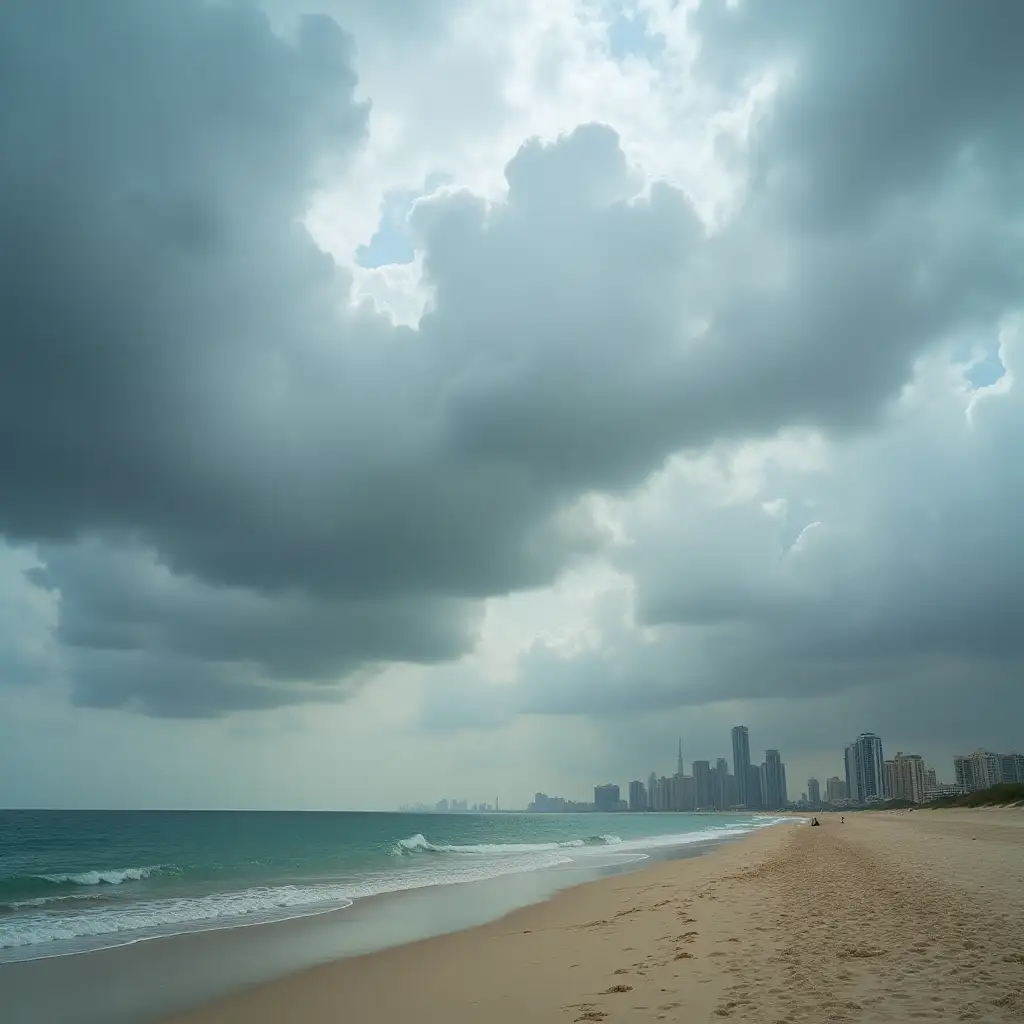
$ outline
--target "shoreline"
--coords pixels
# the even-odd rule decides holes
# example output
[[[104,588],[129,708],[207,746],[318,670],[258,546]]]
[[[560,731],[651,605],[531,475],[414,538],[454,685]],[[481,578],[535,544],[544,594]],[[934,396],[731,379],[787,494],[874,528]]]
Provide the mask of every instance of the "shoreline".
[[[87,933],[35,944],[0,948],[0,969],[10,965],[103,952],[135,944],[236,929],[287,923],[345,910],[356,904],[391,896],[398,896],[422,887],[470,884],[501,879],[521,872],[509,871],[481,877],[422,882],[360,894],[346,895],[284,909],[271,909],[256,912],[252,920],[240,913],[235,916],[183,919],[178,924],[154,925],[149,930],[142,928],[136,933],[113,930],[105,933]],[[602,853],[610,860],[625,858],[642,861],[650,857],[661,857],[673,848],[689,844],[677,834],[654,833],[649,835],[629,836],[623,841],[617,835]],[[522,873],[537,871],[583,870],[590,866],[583,861],[538,867],[524,867]],[[735,817],[734,812],[682,812],[687,819],[699,817]],[[759,812],[750,815],[748,820],[763,818],[777,820],[782,814]],[[565,846],[567,856],[577,842],[552,842],[552,846]],[[289,881],[270,879],[261,884],[269,886],[293,884]],[[199,898],[212,894],[205,892],[197,894],[187,892],[178,899]],[[174,894],[153,892],[150,899],[172,899]],[[148,867],[123,869],[127,872],[150,872],[158,869]],[[696,841],[703,843],[719,841],[718,834]],[[189,811],[188,814],[221,814],[226,812]],[[516,811],[499,812],[506,817],[527,813]],[[393,812],[353,812],[358,814],[377,813],[390,816]],[[576,820],[580,815],[568,812],[565,816]],[[439,817],[459,817],[457,815],[437,813]],[[661,841],[669,837],[674,841],[668,845]],[[545,816],[557,818],[564,815],[553,813]],[[467,812],[468,817],[485,817]],[[135,815],[141,812],[127,811],[126,815]],[[313,884],[320,884],[323,880],[315,879]],[[238,812],[248,816],[253,812]],[[328,816],[337,812],[322,812]],[[675,817],[671,813],[660,817]],[[308,812],[294,812],[304,816]],[[272,814],[293,812],[266,812]],[[595,860],[598,852],[592,851]]]
[[[384,1023],[413,1017],[422,1024],[692,1020],[819,1022],[938,1020],[1019,1021],[1024,1015],[1024,811],[960,811],[908,814],[839,815],[820,814],[821,829],[792,823],[762,829],[719,847],[710,855],[653,864],[633,873],[576,886],[482,926],[316,967],[237,993],[194,1010],[161,1019],[161,1024],[326,1024],[340,1020]]]
[[[731,845],[773,828],[761,826],[738,836],[723,835],[666,848],[616,853],[613,847],[593,860],[478,880],[374,894],[337,907],[275,921],[244,922],[131,940],[96,949],[46,955],[0,964],[0,985],[14,1017],[5,1016],[5,1023],[90,1024],[133,1024],[191,1010],[260,984],[274,984],[304,971],[487,926],[520,910],[541,904],[577,887],[642,872],[659,863],[700,858],[725,844]],[[165,979],[169,973],[179,979],[174,991],[168,989]]]

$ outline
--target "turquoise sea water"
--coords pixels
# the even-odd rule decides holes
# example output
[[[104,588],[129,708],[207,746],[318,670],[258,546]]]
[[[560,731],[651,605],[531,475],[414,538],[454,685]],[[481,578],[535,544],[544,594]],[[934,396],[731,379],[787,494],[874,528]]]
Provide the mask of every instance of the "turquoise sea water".
[[[607,860],[639,860],[652,852],[747,832],[770,821],[745,815],[666,814],[490,815],[279,812],[112,812],[0,811],[0,962],[66,954],[169,934],[273,921],[341,908],[367,896]]]

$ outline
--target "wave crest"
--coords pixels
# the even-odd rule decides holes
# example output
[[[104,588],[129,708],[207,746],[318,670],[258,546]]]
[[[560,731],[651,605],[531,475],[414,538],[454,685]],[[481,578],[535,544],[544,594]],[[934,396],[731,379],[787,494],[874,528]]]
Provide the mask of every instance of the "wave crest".
[[[544,853],[555,851],[592,846],[618,845],[622,842],[621,838],[612,834],[593,836],[583,839],[577,839],[540,843],[493,843],[460,845],[456,844],[437,844],[430,842],[421,832],[399,840],[394,845],[393,851],[396,855],[427,854],[496,855]]]
[[[119,885],[126,882],[144,880],[156,874],[169,873],[180,873],[176,865],[150,865],[148,866],[95,870],[73,873],[39,874],[31,877],[55,884],[85,886],[108,885]]]

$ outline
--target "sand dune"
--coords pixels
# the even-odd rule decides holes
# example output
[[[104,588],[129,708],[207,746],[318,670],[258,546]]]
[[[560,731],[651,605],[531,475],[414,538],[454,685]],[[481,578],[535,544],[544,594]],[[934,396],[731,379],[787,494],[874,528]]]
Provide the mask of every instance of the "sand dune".
[[[862,814],[821,816],[822,828],[788,825],[762,831],[705,857],[659,864],[647,870],[582,886],[488,926],[314,969],[249,991],[176,1019],[179,1024],[242,1024],[405,1021],[427,1024],[461,1022],[700,1021],[815,1022],[944,1020],[1017,1021],[1024,1019],[1024,810]]]

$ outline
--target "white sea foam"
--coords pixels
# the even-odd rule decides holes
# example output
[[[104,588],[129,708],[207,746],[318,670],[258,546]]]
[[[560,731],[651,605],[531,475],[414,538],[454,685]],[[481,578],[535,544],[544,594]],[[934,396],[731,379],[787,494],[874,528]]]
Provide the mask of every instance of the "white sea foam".
[[[436,844],[429,841],[421,834],[417,834],[398,841],[395,845],[395,852],[399,854],[424,852],[431,853],[446,853],[472,855],[524,855],[571,849],[579,849],[590,846],[616,845],[622,842],[620,837],[613,835],[594,836],[588,839],[577,839],[539,843],[457,844]]]
[[[152,865],[148,866],[84,871],[77,873],[43,874],[33,876],[41,880],[57,884],[67,884],[87,886],[104,885],[119,885],[126,882],[143,880],[155,874],[166,872],[176,872],[180,870],[174,865]]]
[[[0,950],[65,944],[65,952],[180,932],[270,921],[340,909],[363,897],[432,886],[482,880],[508,874],[560,866],[571,862],[565,854],[551,851],[542,856],[481,858],[466,862],[369,875],[341,882],[252,887],[234,892],[146,900],[54,913],[45,909],[0,920]],[[33,947],[29,956],[47,955],[44,951]],[[89,939],[106,941],[84,943]]]

